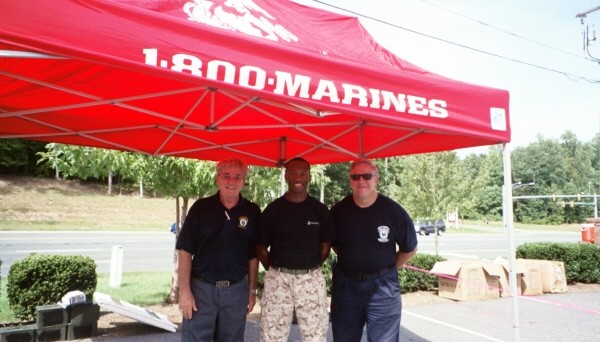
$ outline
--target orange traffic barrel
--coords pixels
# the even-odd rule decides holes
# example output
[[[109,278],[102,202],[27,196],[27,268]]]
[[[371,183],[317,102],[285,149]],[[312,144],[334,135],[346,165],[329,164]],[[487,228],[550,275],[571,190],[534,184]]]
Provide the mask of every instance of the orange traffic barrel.
[[[595,228],[594,224],[583,224],[581,230],[582,238],[582,242],[593,243],[595,242]]]

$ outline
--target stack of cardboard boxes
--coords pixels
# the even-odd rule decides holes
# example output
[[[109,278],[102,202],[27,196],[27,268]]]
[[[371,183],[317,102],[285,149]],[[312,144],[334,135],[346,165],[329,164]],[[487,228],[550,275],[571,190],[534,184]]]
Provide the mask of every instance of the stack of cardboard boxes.
[[[509,277],[509,269],[507,263],[498,260],[494,262],[488,261],[449,261],[437,262],[432,269],[431,272],[437,275],[439,280],[438,295],[442,297],[461,301],[493,299],[510,296]],[[517,294],[522,295],[538,295],[549,292],[554,293],[562,293],[568,290],[563,262],[557,261],[539,260],[517,259],[515,268],[517,283]]]

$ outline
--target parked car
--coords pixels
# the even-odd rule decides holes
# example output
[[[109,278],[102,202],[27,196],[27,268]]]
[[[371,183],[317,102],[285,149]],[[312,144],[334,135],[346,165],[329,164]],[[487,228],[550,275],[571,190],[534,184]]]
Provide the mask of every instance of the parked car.
[[[440,219],[436,220],[418,220],[414,222],[415,231],[421,235],[427,235],[435,233],[437,227],[437,234],[442,235],[445,231],[446,227],[444,221]]]
[[[437,228],[438,234],[438,235],[442,235],[445,231],[446,230],[446,226],[444,220],[440,219],[439,219],[435,221],[435,227]]]

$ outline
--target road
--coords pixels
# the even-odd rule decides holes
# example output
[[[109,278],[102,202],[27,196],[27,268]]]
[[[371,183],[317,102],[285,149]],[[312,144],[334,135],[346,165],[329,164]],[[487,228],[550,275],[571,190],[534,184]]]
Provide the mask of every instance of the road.
[[[437,237],[437,249],[436,246],[436,236],[432,234],[428,236],[418,236],[419,248],[420,253],[436,254],[436,248],[439,255],[449,259],[488,259],[492,260],[498,257],[508,258],[509,242],[507,234],[500,228],[493,228],[481,227],[482,230],[486,230],[486,234],[457,234],[447,233],[442,236]],[[569,232],[547,232],[535,231],[515,230],[513,235],[515,242],[515,248],[525,243],[542,242],[573,243],[577,243],[581,241],[581,234]],[[448,228],[449,231],[455,228]]]
[[[114,246],[122,246],[123,260],[123,272],[148,271],[171,271],[173,267],[173,259],[175,239],[175,235],[166,230],[163,232],[82,232],[78,231],[66,232],[0,232],[0,257],[2,261],[1,274],[3,278],[7,275],[11,265],[17,260],[24,258],[32,253],[45,254],[80,255],[89,256],[96,261],[98,273],[108,273],[110,269],[111,255]]]
[[[122,246],[123,256],[123,272],[146,271],[171,271],[176,236],[165,229],[165,232],[22,232],[0,232],[0,258],[3,262],[0,273],[3,278],[7,275],[11,265],[17,260],[21,259],[32,253],[47,254],[82,255],[89,256],[96,261],[98,273],[108,273],[110,269],[111,255],[113,246]],[[437,246],[438,254],[449,259],[466,259],[508,257],[508,238],[499,228],[485,234],[446,234],[437,238]],[[580,242],[581,236],[577,233],[517,231],[514,234],[516,246],[528,242],[548,241],[553,242]],[[418,236],[420,253],[436,254],[436,235]]]

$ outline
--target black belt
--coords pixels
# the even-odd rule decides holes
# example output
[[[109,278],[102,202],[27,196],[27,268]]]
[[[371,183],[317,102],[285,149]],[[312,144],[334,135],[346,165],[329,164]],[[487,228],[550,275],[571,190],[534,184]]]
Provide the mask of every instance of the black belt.
[[[202,277],[194,276],[193,278],[201,281],[215,285],[215,287],[220,288],[227,288],[234,284],[239,282],[242,280],[247,279],[247,276],[244,277],[240,279],[232,281],[230,280],[222,280],[216,281],[208,279]]]
[[[371,280],[372,279],[378,278],[388,273],[389,273],[392,268],[395,268],[395,264],[387,267],[376,272],[370,273],[362,273],[348,272],[340,268],[344,274],[353,279],[361,281]]]
[[[290,268],[272,266],[272,268],[280,272],[285,273],[296,275],[307,274],[317,270],[319,268],[318,267],[307,269],[288,269]]]

